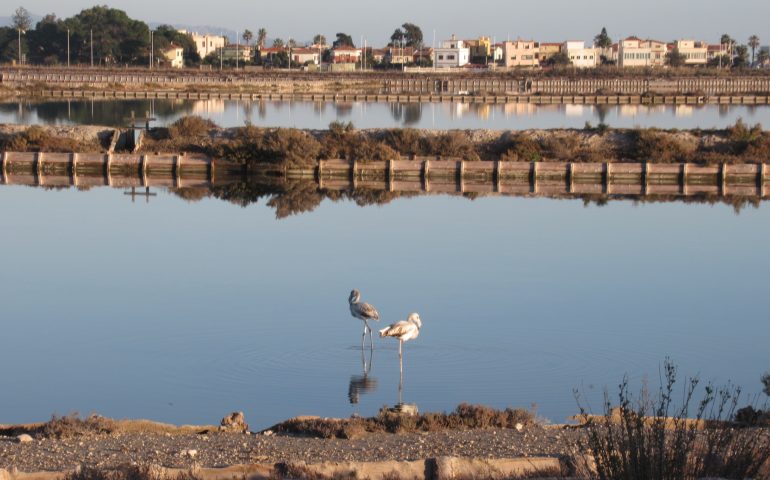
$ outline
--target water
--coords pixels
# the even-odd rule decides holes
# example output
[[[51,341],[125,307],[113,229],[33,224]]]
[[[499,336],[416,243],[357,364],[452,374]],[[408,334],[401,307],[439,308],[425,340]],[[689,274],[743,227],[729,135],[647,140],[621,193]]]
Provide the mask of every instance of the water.
[[[553,200],[544,198],[427,196],[397,199],[384,206],[360,207],[348,200],[325,200],[312,212],[280,219],[265,198],[245,208],[210,197],[191,203],[161,189],[148,203],[108,188],[51,190],[4,185],[0,188],[2,325],[0,423],[38,421],[71,411],[181,423],[213,423],[232,410],[242,410],[254,430],[301,413],[328,416],[368,415],[399,400],[397,342],[376,338],[368,384],[374,390],[360,393],[354,405],[349,398],[352,383],[362,385],[361,323],[350,316],[346,299],[352,287],[360,289],[388,323],[419,311],[424,327],[419,339],[405,344],[403,399],[425,411],[449,410],[464,401],[500,407],[537,405],[537,413],[559,423],[578,411],[571,390],[580,387],[594,408],[599,410],[603,387],[613,389],[626,372],[636,386],[646,377],[656,381],[661,363],[667,355],[686,373],[721,383],[731,380],[755,395],[760,392],[759,376],[768,369],[767,340],[770,336],[766,300],[770,293],[766,239],[770,233],[770,210],[765,203],[736,212],[728,205],[614,202],[602,207],[586,206],[579,200]]]
[[[0,123],[125,125],[133,112],[137,117],[149,112],[158,120],[153,125],[166,125],[183,116],[195,114],[211,119],[223,127],[243,126],[247,121],[260,126],[324,129],[333,121],[352,122],[359,128],[390,128],[401,127],[443,129],[514,129],[539,128],[583,128],[587,121],[595,126],[602,123],[615,127],[702,128],[721,128],[734,124],[738,117],[751,124],[770,125],[770,106],[714,105],[693,106],[689,105],[564,105],[500,104],[347,102],[211,100],[67,100],[38,102],[24,101],[0,103]]]

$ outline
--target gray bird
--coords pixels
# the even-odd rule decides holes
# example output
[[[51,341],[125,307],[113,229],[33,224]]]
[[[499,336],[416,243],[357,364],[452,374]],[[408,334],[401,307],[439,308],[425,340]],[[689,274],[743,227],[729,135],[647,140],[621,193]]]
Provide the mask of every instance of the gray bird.
[[[369,320],[379,321],[380,316],[377,310],[370,304],[360,302],[361,293],[357,290],[353,289],[350,294],[349,299],[349,303],[351,314],[352,316],[361,320],[364,322],[364,329],[362,337],[362,349],[364,344],[366,333],[369,332],[371,344],[373,349],[372,331],[368,324]]]

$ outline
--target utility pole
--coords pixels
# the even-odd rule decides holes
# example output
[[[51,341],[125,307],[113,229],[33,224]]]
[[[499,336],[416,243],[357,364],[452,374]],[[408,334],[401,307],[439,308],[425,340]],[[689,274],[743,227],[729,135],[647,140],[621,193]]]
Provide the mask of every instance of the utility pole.
[[[67,63],[68,69],[70,66],[70,30],[68,27],[67,32]]]
[[[240,40],[239,33],[241,32],[236,31],[236,70],[238,70],[239,64],[239,50]]]
[[[21,28],[18,28],[18,61],[19,65],[22,65],[21,46]]]
[[[153,67],[153,63],[154,57],[153,59],[154,53],[154,33],[152,29],[150,29],[150,37],[151,43],[149,55],[149,69],[151,70]]]
[[[90,29],[90,62],[92,69],[94,65],[93,50],[93,31],[94,30]]]

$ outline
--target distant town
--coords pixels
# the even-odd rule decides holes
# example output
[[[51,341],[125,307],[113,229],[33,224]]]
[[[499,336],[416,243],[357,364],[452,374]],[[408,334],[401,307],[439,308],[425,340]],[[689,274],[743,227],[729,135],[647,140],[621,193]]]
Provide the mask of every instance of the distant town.
[[[761,45],[758,35],[749,35],[745,43],[724,34],[715,42],[684,38],[668,41],[632,36],[614,40],[605,28],[595,35],[590,45],[584,41],[568,39],[507,39],[503,41],[488,35],[471,38],[451,37],[426,39],[421,28],[413,23],[405,23],[396,29],[389,39],[376,43],[362,37],[358,42],[347,33],[337,33],[333,39],[317,33],[311,41],[301,43],[293,39],[269,38],[267,28],[239,31],[236,38],[177,29],[167,24],[153,29],[143,22],[129,18],[124,11],[97,5],[70,18],[60,19],[52,14],[44,17],[33,26],[28,12],[21,6],[14,13],[12,26],[0,27],[0,62],[16,65],[87,66],[145,65],[149,68],[253,69],[258,68],[301,69],[307,71],[399,70],[409,72],[433,69],[447,72],[456,71],[530,69],[565,67],[581,69],[609,66],[620,68],[661,67],[685,67],[755,69],[770,68],[770,47]]]

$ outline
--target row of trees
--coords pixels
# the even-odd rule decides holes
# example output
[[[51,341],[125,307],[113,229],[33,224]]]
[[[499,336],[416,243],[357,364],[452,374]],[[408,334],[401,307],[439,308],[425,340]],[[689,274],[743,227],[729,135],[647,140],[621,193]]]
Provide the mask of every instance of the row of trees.
[[[172,42],[183,47],[185,59],[190,63],[199,62],[197,50],[191,38],[168,25],[163,25],[152,31],[146,23],[130,18],[124,11],[103,6],[95,6],[67,19],[59,19],[53,14],[46,15],[32,30],[30,14],[22,7],[16,10],[10,27],[0,27],[0,61],[9,62],[23,59],[26,63],[43,64],[86,64],[105,65],[128,64],[148,64],[151,51],[159,63],[165,62],[165,57],[161,54]]]

